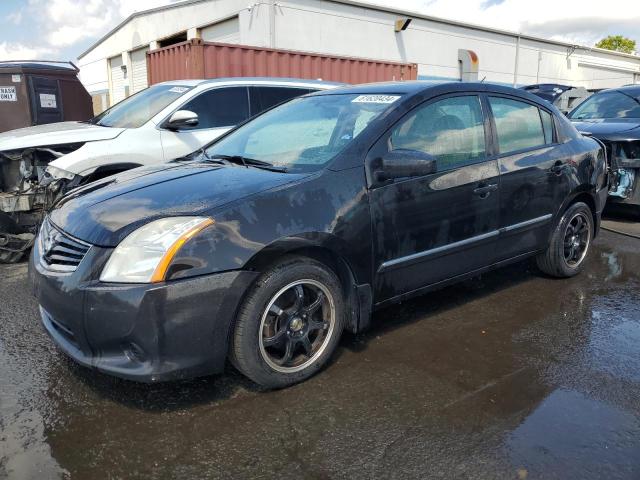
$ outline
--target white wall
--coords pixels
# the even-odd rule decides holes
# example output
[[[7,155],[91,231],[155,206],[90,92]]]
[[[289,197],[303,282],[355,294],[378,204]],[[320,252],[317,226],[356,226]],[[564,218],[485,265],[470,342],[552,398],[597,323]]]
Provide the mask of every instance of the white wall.
[[[80,69],[79,78],[89,93],[93,93],[108,90],[109,86],[108,77],[108,65],[106,57],[88,62],[78,64]]]
[[[232,43],[236,44],[240,43],[240,25],[238,15],[231,18],[200,29],[200,38],[205,41],[228,43]]]
[[[407,31],[394,33],[394,23],[402,14],[324,0],[279,0],[272,6],[273,0],[252,1],[240,0],[205,0],[134,18],[98,45],[79,61],[82,81],[90,91],[103,90],[108,83],[106,58],[127,52],[182,31],[199,32],[203,37],[221,35],[225,42],[328,54],[417,63],[421,79],[458,79],[458,49],[474,50],[479,56],[479,79],[509,84],[513,84],[516,63],[517,37],[512,34],[480,30],[467,26],[455,25],[414,17]],[[581,49],[571,52],[564,46],[531,39],[522,38],[520,42],[517,81],[519,85],[548,82],[569,84],[591,88],[613,87],[634,82],[634,72],[640,73],[640,58],[632,58],[595,50]],[[218,27],[209,27],[219,21]]]
[[[275,47],[334,54],[418,63],[420,78],[458,79],[458,48],[476,51],[480,60],[479,79],[510,84],[514,82],[517,39],[515,35],[483,31],[473,28],[414,18],[407,30],[401,33],[394,33],[394,22],[403,15],[323,0],[279,0],[275,13]],[[521,38],[517,84],[527,84],[539,82],[567,83],[592,88],[614,87],[633,82],[633,71],[640,73],[640,58],[630,58],[604,52],[579,49],[567,57],[569,52],[565,46]]]

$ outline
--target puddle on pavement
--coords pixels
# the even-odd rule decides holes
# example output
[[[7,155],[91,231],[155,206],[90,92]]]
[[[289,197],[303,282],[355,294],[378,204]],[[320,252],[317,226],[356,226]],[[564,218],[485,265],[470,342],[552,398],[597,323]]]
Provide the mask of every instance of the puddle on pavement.
[[[534,411],[507,437],[506,448],[512,463],[535,478],[579,479],[589,475],[595,478],[636,478],[640,473],[640,421],[637,417],[614,406],[591,399],[578,392],[561,388],[548,395]]]
[[[0,478],[85,478],[139,476],[196,478],[267,477],[348,477],[445,478],[640,478],[640,245],[609,236],[607,242],[599,241],[586,271],[575,279],[559,281],[543,278],[525,263],[375,314],[379,325],[369,334],[345,338],[334,363],[317,377],[285,391],[262,393],[235,373],[178,384],[149,386],[124,382],[78,367],[55,351],[37,323],[36,302],[21,293],[27,289],[23,270],[0,270],[0,282],[12,292],[0,300]],[[301,407],[303,415],[292,414]]]
[[[614,291],[608,296],[599,298],[592,313],[592,330],[588,345],[589,359],[595,369],[602,371],[620,378],[635,382],[640,382],[640,307],[639,290],[631,294],[636,297],[625,298],[625,292]],[[640,397],[638,403],[640,407]]]

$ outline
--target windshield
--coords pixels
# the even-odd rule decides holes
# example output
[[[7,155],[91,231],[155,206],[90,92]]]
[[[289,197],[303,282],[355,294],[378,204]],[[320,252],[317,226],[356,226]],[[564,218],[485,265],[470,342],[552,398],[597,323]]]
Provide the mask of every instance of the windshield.
[[[627,118],[640,118],[640,102],[634,98],[619,92],[614,91],[610,92],[605,92],[591,96],[577,107],[568,117],[572,119],[604,119]]]
[[[306,172],[320,169],[359,135],[371,121],[401,97],[397,95],[377,95],[334,94],[303,97],[292,100],[258,117],[242,126],[207,149],[206,154],[213,159],[216,155],[248,157],[285,168],[289,171]]]
[[[99,115],[93,118],[90,122],[94,124],[107,127],[126,128],[138,128],[144,124],[163,109],[192,88],[193,87],[161,84],[152,86],[125,99]]]

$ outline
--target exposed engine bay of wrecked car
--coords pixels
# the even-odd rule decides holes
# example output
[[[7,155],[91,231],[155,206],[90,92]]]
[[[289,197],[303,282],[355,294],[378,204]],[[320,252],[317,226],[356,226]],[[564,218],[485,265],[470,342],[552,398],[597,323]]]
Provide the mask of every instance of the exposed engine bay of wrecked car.
[[[64,193],[78,184],[82,178],[48,164],[53,161],[80,148],[85,143],[73,143],[64,145],[34,147],[0,152],[0,263],[11,263],[19,261],[32,245],[38,227],[47,211]]]

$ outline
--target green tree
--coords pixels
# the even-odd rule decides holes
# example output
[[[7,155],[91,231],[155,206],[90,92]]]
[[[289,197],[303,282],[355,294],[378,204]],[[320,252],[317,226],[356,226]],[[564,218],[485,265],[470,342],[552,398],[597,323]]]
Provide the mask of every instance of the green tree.
[[[601,48],[626,53],[634,53],[636,46],[636,41],[625,37],[621,35],[611,35],[599,41],[596,45],[597,48]]]

